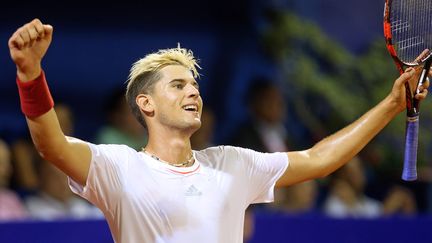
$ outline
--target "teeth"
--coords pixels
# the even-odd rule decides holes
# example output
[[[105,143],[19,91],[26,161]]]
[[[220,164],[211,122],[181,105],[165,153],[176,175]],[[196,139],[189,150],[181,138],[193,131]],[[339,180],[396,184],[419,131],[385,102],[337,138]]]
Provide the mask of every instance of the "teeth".
[[[190,110],[197,111],[198,110],[196,105],[187,105],[182,108],[186,110]]]

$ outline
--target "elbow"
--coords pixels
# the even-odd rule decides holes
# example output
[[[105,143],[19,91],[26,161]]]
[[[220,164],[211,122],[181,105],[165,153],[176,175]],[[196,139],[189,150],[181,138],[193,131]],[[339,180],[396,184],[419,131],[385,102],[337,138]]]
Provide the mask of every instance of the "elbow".
[[[314,168],[313,178],[316,179],[321,179],[327,177],[330,173],[331,175],[331,170],[329,170],[328,165],[331,164],[330,159],[331,159],[328,153],[316,148],[317,147],[312,147],[311,149],[306,152],[308,152],[308,156],[313,163],[314,164],[313,168]]]
[[[345,155],[333,149],[323,149],[322,147],[318,147],[314,146],[309,152],[310,157],[315,161],[317,161],[318,166],[317,167],[315,175],[316,177],[321,179],[326,177],[330,175],[339,168],[345,164],[349,161],[350,156]]]
[[[324,161],[319,161],[322,162],[318,164],[320,164],[316,170],[314,174],[314,178],[317,179],[322,179],[330,175],[332,172],[328,167]]]
[[[319,169],[318,178],[324,178],[330,175],[341,167],[345,164],[346,164],[347,160],[343,158],[339,158],[331,157],[333,158],[323,159],[321,164],[321,168]]]
[[[48,146],[44,144],[35,144],[36,149],[41,157],[42,158],[47,161],[53,161],[55,158],[56,157],[55,148]]]
[[[52,161],[56,161],[60,159],[62,154],[64,141],[60,139],[58,141],[54,140],[42,141],[37,142],[36,140],[34,143],[35,147],[39,154],[44,160],[52,162]]]

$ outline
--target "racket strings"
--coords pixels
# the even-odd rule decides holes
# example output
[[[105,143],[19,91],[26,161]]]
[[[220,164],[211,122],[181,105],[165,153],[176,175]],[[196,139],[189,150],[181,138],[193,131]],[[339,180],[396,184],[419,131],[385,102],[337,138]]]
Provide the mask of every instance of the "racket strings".
[[[394,47],[400,60],[405,63],[415,63],[418,56],[426,49],[432,50],[432,0],[395,0],[391,2],[390,21]]]

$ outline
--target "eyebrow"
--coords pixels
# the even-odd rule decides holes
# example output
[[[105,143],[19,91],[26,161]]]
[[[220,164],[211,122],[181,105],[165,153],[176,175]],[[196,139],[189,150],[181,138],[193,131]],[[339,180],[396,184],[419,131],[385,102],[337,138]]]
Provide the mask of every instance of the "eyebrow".
[[[168,83],[173,83],[178,82],[183,83],[187,83],[187,80],[183,79],[174,79],[172,80]],[[199,85],[197,81],[195,80],[193,80],[192,85],[199,87]]]
[[[168,83],[178,82],[182,82],[183,83],[187,81],[184,79],[174,79],[172,80]]]

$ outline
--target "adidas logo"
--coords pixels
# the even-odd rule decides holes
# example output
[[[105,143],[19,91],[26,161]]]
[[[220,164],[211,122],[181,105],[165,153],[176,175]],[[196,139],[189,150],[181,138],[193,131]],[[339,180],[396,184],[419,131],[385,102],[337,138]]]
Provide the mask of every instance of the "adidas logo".
[[[202,195],[202,191],[201,193],[194,185],[191,185],[187,190],[185,193],[185,196],[200,196]]]

